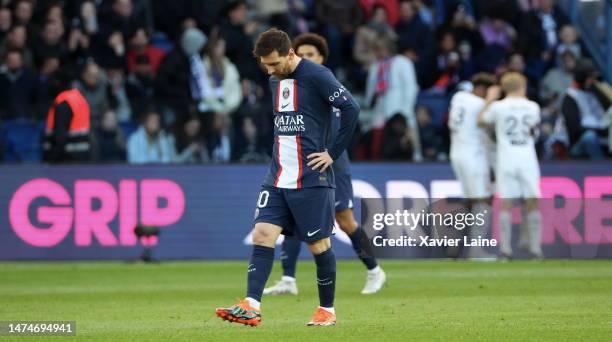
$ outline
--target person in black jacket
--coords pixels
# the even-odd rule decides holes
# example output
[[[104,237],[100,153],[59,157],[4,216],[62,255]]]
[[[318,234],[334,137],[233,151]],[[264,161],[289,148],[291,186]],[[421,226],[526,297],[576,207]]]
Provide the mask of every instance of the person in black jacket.
[[[201,59],[201,51],[206,43],[207,39],[203,32],[195,28],[189,28],[182,35],[179,44],[165,56],[157,72],[155,83],[155,95],[162,103],[167,108],[164,112],[164,122],[168,125],[183,121],[196,105],[198,101],[196,87],[197,80],[193,74],[191,58],[197,57]]]
[[[600,159],[604,158],[604,153],[602,144],[600,140],[606,137],[608,133],[608,124],[606,123],[604,110],[594,93],[594,84],[599,75],[593,64],[589,60],[584,60],[579,62],[574,72],[574,78],[572,86],[568,89],[562,101],[561,108],[566,127],[570,145],[570,155],[573,157],[586,157],[590,159]]]
[[[527,66],[527,73],[529,77],[541,78],[554,60],[554,52],[558,42],[557,31],[564,25],[568,23],[568,20],[554,4],[553,0],[540,0],[539,7],[523,16],[519,31],[519,49],[526,58]]]
[[[34,99],[37,87],[37,80],[33,73],[26,69],[23,64],[23,54],[21,50],[17,49],[11,49],[5,54],[4,63],[0,69],[0,119],[5,120],[15,118],[31,118],[32,114]]]

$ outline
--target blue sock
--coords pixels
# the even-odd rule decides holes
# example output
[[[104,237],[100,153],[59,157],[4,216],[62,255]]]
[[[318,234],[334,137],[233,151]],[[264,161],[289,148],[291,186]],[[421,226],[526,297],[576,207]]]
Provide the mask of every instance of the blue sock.
[[[296,268],[297,259],[300,252],[301,246],[301,242],[296,237],[292,236],[285,236],[284,240],[281,247],[281,260],[283,272],[283,275],[295,278]]]
[[[335,293],[336,271],[336,263],[335,254],[331,248],[320,254],[314,256],[315,261],[317,268],[317,280],[320,303],[320,306],[329,308],[333,307]]]
[[[363,233],[361,227],[358,227],[352,234],[348,235],[352,243],[352,247],[359,258],[369,270],[376,268],[378,264],[374,256],[370,253],[367,250],[368,243],[362,240],[367,237]]]
[[[261,301],[263,290],[266,282],[271,272],[274,259],[274,248],[256,245],[254,245],[248,267],[247,282],[247,292],[246,297],[250,297],[258,301]]]

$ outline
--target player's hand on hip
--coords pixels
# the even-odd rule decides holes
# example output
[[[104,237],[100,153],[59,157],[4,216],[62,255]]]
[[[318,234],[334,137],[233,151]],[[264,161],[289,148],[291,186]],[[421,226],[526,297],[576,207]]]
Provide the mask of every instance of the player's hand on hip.
[[[333,162],[333,160],[329,154],[326,149],[326,151],[311,154],[306,157],[310,160],[307,165],[317,172],[318,168],[320,172],[324,172]]]

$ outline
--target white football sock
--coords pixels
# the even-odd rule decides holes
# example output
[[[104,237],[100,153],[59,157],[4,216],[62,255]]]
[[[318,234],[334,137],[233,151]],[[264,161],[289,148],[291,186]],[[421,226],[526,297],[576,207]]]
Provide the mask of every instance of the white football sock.
[[[502,210],[499,215],[499,222],[500,240],[501,238],[500,245],[500,253],[507,255],[512,255],[511,238],[511,231],[512,227],[511,220],[511,215],[510,211]]]
[[[255,309],[260,310],[261,304],[260,302],[250,297],[248,297],[244,298],[248,301],[250,306]]]

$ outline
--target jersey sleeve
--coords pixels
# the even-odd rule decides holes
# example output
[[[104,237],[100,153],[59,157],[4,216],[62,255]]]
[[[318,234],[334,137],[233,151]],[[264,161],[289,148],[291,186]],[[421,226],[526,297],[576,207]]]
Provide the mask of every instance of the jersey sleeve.
[[[325,69],[326,70],[319,71],[314,74],[314,86],[319,95],[333,107],[340,108],[343,103],[349,100],[352,96],[348,90],[341,84],[329,70]]]
[[[332,146],[328,151],[332,159],[335,160],[339,158],[343,151],[347,148],[355,128],[360,108],[350,93],[333,75],[329,70],[326,69],[315,74],[314,81],[314,86],[319,95],[333,107],[337,108],[341,111],[340,120],[340,127],[334,141]]]

